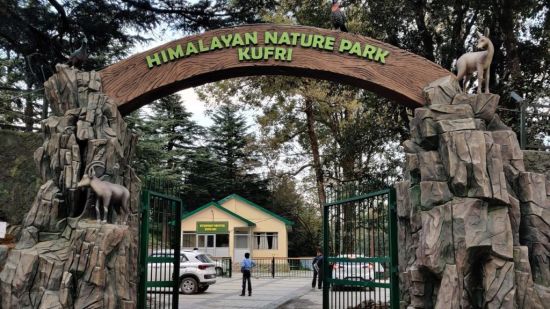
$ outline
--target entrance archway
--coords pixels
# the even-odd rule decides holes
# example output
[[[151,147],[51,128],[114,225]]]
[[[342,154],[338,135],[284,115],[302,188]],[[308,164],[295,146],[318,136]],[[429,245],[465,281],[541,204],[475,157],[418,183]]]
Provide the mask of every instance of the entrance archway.
[[[43,299],[58,307],[82,307],[87,305],[133,307],[137,304],[137,277],[146,271],[136,267],[138,247],[136,233],[140,218],[151,214],[139,208],[140,181],[130,165],[137,138],[121,117],[157,98],[178,90],[226,78],[251,75],[288,75],[321,78],[354,85],[393,99],[398,103],[418,108],[411,122],[411,138],[403,144],[407,155],[406,171],[409,180],[397,184],[396,201],[372,203],[382,210],[395,203],[400,230],[399,240],[403,246],[399,267],[404,294],[400,298],[412,306],[469,306],[542,308],[548,301],[550,251],[547,246],[550,230],[548,182],[545,175],[526,171],[521,149],[513,131],[494,113],[500,97],[495,94],[470,95],[462,93],[457,80],[446,70],[422,58],[381,42],[357,35],[301,26],[258,25],[218,30],[172,42],[112,65],[99,72],[83,72],[65,65],[56,66],[57,72],[45,84],[46,96],[56,114],[43,122],[44,144],[33,154],[43,183],[25,220],[17,247],[11,250],[0,276],[0,288],[5,306],[31,307]],[[82,189],[85,172],[125,186],[130,192],[129,225],[117,224],[112,218],[107,225],[99,223],[86,211],[95,201],[92,192]],[[339,201],[343,204],[385,194],[379,193]],[[438,104],[424,105],[423,88],[429,84],[424,94]],[[349,257],[341,257],[339,262],[349,262]],[[36,275],[49,272],[51,276]]]
[[[138,54],[107,67],[100,71],[104,93],[116,102],[122,116],[150,102],[179,90],[229,78],[256,75],[285,75],[323,79],[352,85],[366,89],[410,107],[418,107],[424,104],[422,89],[431,82],[445,76],[452,75],[449,71],[424,58],[380,41],[359,35],[312,27],[268,24],[261,24],[230,28],[220,29],[176,40]]]
[[[102,92],[116,104],[121,114],[125,115],[148,103],[179,90],[229,78],[259,75],[282,75],[323,79],[351,85],[371,91],[409,107],[422,107],[425,101],[422,90],[432,81],[452,74],[436,64],[416,55],[379,41],[358,35],[310,27],[263,24],[216,30],[176,40],[146,51],[114,64],[100,71]],[[344,256],[329,256],[327,245],[324,249],[328,262],[341,265],[349,264],[352,268],[358,265],[380,265],[373,272],[383,273],[381,264],[390,269],[397,263],[396,247],[382,246],[370,256],[359,256],[349,260]],[[351,282],[343,272],[336,270],[330,282],[333,286],[347,287],[351,284],[363,288],[382,291],[383,296],[374,299],[392,304],[392,309],[397,303],[397,278],[392,270],[388,278],[391,283]],[[379,221],[390,222],[379,234],[375,241],[382,243],[386,238],[396,245],[396,218],[390,213],[391,191],[375,196],[376,201],[386,205],[377,207],[379,213],[376,220],[366,217],[374,211],[366,207],[360,215],[370,222]],[[323,294],[323,303],[328,306],[328,287]],[[333,228],[337,223],[326,221],[325,230]],[[348,232],[359,235],[365,232],[353,230]],[[341,205],[337,201],[333,206],[356,206],[349,204]],[[148,268],[148,262],[143,261],[142,269]],[[142,248],[142,254],[147,254],[146,248]],[[325,232],[325,244],[329,241]],[[343,229],[350,229],[345,223]]]
[[[331,80],[364,88],[411,107],[419,107],[425,104],[422,89],[431,82],[452,73],[425,59],[390,45],[363,36],[309,27],[264,24],[217,30],[171,42],[112,65],[98,72],[82,72],[64,65],[57,65],[57,72],[45,84],[46,95],[56,114],[44,123],[45,143],[34,154],[44,184],[24,224],[29,233],[46,232],[68,235],[60,245],[71,250],[71,256],[88,256],[87,252],[104,252],[105,261],[94,264],[79,262],[77,272],[88,275],[73,277],[65,265],[56,265],[73,286],[94,286],[94,294],[74,291],[75,305],[84,302],[123,303],[132,308],[137,304],[137,277],[146,273],[144,267],[136,268],[138,247],[136,233],[140,217],[149,216],[149,212],[139,208],[140,182],[129,163],[138,137],[124,123],[123,116],[156,99],[181,89],[228,78],[253,75],[287,75]],[[108,224],[109,230],[104,234],[105,227],[88,219],[85,228],[98,234],[90,248],[81,246],[83,231],[76,223],[81,217],[70,218],[66,213],[85,213],[86,207],[93,202],[93,197],[77,185],[85,173],[95,175],[113,183],[122,184],[130,190],[130,225]],[[10,282],[4,282],[13,294],[21,295],[30,291],[29,287],[12,286]],[[103,245],[112,243],[115,232],[121,244],[114,253]],[[71,219],[66,226],[54,223],[64,219]],[[117,291],[125,291],[124,295],[115,293],[114,283]],[[46,254],[36,251],[32,257]],[[117,268],[105,267],[116,262]],[[120,283],[116,278],[128,278]],[[103,293],[111,293],[104,299]],[[44,288],[49,287],[45,281]]]

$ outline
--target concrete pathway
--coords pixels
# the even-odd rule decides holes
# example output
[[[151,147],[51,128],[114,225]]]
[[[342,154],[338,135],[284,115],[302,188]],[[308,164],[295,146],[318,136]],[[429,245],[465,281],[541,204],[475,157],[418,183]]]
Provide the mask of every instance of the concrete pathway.
[[[321,290],[311,288],[311,278],[252,278],[252,296],[239,296],[241,289],[241,278],[236,278],[219,278],[215,284],[209,287],[207,291],[202,294],[186,295],[180,295],[179,308],[275,308],[280,308],[291,309],[295,308],[306,309],[322,309],[322,294]]]

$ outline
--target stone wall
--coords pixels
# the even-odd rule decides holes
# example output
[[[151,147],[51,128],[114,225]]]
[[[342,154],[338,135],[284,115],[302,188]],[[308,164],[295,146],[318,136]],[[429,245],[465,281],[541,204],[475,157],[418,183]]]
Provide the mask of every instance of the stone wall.
[[[544,151],[524,150],[524,161],[526,170],[537,173],[545,174],[548,180],[550,178],[550,151]]]
[[[139,181],[129,164],[138,138],[127,127],[114,103],[101,92],[101,80],[96,72],[81,72],[63,65],[56,65],[57,73],[45,83],[46,94],[56,115],[49,118],[41,124],[45,142],[33,154],[43,184],[23,222],[23,231],[15,249],[10,251],[0,277],[0,292],[2,308],[132,308],[136,306],[137,284],[137,256]],[[97,224],[92,206],[95,199],[88,189],[76,187],[84,173],[126,186],[131,192],[129,225]],[[110,222],[118,222],[115,215]]]
[[[545,308],[550,302],[550,181],[542,174],[527,172],[524,166],[524,156],[513,131],[501,122],[495,112],[499,99],[497,94],[462,94],[455,77],[450,76],[436,81],[424,89],[427,105],[416,109],[411,124],[411,139],[404,143],[406,155],[406,181],[397,184],[399,232],[399,265],[402,308]]]

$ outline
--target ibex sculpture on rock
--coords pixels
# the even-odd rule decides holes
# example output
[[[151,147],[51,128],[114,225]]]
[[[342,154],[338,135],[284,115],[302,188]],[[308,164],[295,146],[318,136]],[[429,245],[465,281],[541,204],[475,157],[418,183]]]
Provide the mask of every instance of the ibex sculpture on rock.
[[[482,86],[485,85],[485,93],[489,93],[490,67],[494,53],[494,46],[488,37],[489,35],[489,29],[485,28],[485,35],[477,31],[478,38],[477,49],[486,49],[483,51],[464,53],[457,61],[457,79],[459,80],[463,79],[463,91],[466,91],[466,83],[472,73],[477,71],[478,87],[478,93],[482,93]]]
[[[90,187],[97,196],[95,205],[97,221],[99,222],[106,223],[107,221],[108,210],[111,203],[120,203],[120,208],[119,215],[123,210],[125,216],[122,224],[126,224],[129,212],[128,205],[130,195],[128,189],[120,185],[101,180],[93,175],[91,177],[86,174],[85,173],[76,187]],[[101,217],[99,205],[100,200],[104,209],[103,220],[100,220]]]

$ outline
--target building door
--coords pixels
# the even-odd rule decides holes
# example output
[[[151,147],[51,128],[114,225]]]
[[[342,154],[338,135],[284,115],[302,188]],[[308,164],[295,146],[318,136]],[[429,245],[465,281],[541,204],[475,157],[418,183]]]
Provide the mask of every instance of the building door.
[[[215,256],[215,234],[198,234],[197,237],[197,246],[200,251],[210,254],[214,256]]]
[[[234,262],[239,262],[243,260],[244,259],[244,255],[246,252],[250,252],[250,233],[249,231],[243,232],[245,231],[235,231],[234,254]]]

